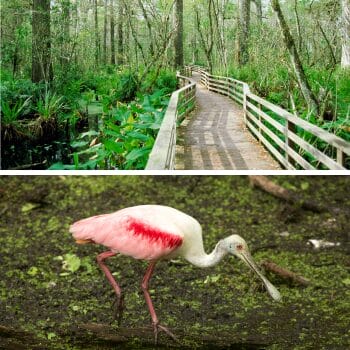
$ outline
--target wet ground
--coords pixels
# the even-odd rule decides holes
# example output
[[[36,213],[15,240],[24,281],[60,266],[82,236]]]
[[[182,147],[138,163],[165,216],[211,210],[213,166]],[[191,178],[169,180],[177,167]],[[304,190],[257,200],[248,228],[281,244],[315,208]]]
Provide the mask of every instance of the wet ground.
[[[148,176],[110,177],[45,176],[7,177],[2,176],[0,183],[0,349],[166,349],[347,349],[350,345],[350,295],[349,222],[350,212],[349,177],[275,177],[275,181],[309,199],[326,204],[329,209],[322,213],[313,213],[288,204],[250,186],[247,177],[152,177]],[[113,292],[95,263],[95,256],[104,249],[98,245],[76,246],[68,231],[69,225],[78,219],[134,205],[155,203],[173,206],[197,218],[203,225],[205,248],[210,251],[219,239],[236,232],[246,239],[257,262],[269,260],[310,280],[310,286],[304,287],[290,283],[271,273],[266,274],[283,295],[283,302],[279,303],[273,301],[243,263],[232,257],[226,257],[218,266],[208,269],[199,269],[180,259],[159,264],[150,285],[151,295],[162,324],[166,325],[181,339],[179,344],[161,334],[158,347],[154,346],[150,320],[140,287],[141,279],[147,264],[127,257],[113,257],[108,264],[124,290],[126,309],[121,327],[113,319]],[[324,239],[341,245],[317,250],[306,243],[310,239]]]

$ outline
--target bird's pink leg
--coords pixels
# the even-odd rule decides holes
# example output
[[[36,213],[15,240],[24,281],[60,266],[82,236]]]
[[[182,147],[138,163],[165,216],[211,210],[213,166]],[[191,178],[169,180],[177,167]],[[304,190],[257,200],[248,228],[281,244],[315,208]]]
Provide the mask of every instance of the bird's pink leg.
[[[141,286],[144,293],[145,299],[148,306],[149,310],[152,320],[152,324],[154,329],[155,339],[155,343],[157,343],[158,335],[159,331],[161,330],[168,334],[170,337],[177,341],[177,339],[174,334],[167,329],[167,328],[159,324],[159,321],[154,308],[148,289],[149,281],[153,273],[156,263],[157,262],[152,262],[148,267],[144,276],[142,282]]]
[[[118,324],[119,325],[120,325],[123,312],[124,308],[124,302],[120,286],[118,285],[110,271],[104,262],[104,260],[111,257],[116,255],[117,254],[111,251],[107,251],[107,252],[102,253],[97,256],[97,261],[100,267],[104,273],[109,282],[113,288],[116,294],[116,316],[115,314]]]

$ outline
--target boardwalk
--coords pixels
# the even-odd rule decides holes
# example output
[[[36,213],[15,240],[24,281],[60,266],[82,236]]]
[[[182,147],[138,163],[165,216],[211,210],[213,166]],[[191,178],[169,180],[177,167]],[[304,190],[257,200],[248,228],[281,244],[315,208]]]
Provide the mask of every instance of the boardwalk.
[[[177,151],[176,170],[246,170],[250,169],[269,170],[278,170],[282,168],[279,165],[259,143],[244,126],[243,113],[242,109],[231,100],[229,98],[213,92],[209,92],[205,87],[200,84],[200,75],[197,73],[193,73],[193,78],[197,83],[197,108],[190,118],[181,126],[179,131],[180,145]]]

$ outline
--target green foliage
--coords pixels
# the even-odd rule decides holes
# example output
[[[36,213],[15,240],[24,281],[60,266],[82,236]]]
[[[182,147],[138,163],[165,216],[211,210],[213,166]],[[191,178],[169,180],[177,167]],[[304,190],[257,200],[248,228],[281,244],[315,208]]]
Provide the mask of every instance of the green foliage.
[[[45,84],[33,84],[30,80],[26,79],[15,79],[9,78],[6,74],[2,79],[0,87],[1,100],[6,102],[9,106],[13,106],[20,100],[25,100],[30,98],[32,102],[37,100],[45,89]],[[25,111],[30,113],[30,108]],[[10,80],[5,80],[5,77],[9,79]]]
[[[104,115],[103,124],[100,124],[99,131],[90,131],[81,134],[76,141],[72,142],[71,146],[74,151],[72,154],[72,165],[64,165],[61,163],[56,163],[49,169],[53,170],[66,169],[74,170],[101,169],[144,169],[147,163],[149,154],[151,151],[158,131],[162,122],[164,111],[168,103],[168,97],[164,97],[164,91],[160,90],[153,94],[144,96],[140,95],[136,101],[127,105],[119,103],[117,109],[110,113]]]
[[[118,91],[117,95],[119,100],[123,102],[127,102],[133,100],[135,97],[139,87],[138,78],[138,77],[137,73],[130,71],[132,70],[129,70],[122,72],[119,76],[118,88],[117,86]]]
[[[157,75],[157,71],[151,71],[147,76],[144,82],[142,82],[142,91],[148,91],[152,93],[157,90],[162,90],[166,93],[170,93],[177,89],[177,80],[175,72],[167,69],[162,69]]]
[[[316,67],[306,69],[306,73],[310,82],[311,87],[315,94],[320,99],[321,112],[325,119],[324,123],[320,118],[306,114],[307,106],[295,78],[289,72],[287,68],[262,65],[257,62],[253,62],[243,67],[231,67],[228,75],[238,80],[247,82],[253,91],[260,96],[281,107],[294,113],[293,107],[291,103],[291,97],[299,116],[345,139],[349,140],[350,90],[350,73],[340,69],[332,73],[324,68]]]
[[[47,90],[43,96],[39,99],[35,108],[37,113],[40,119],[47,120],[58,117],[59,112],[60,114],[65,107],[65,105],[63,102],[63,97],[61,96],[56,95],[56,93],[53,93],[49,90]]]
[[[18,125],[18,119],[23,115],[27,113],[29,108],[30,108],[30,103],[31,97],[29,97],[24,100],[20,98],[13,106],[9,101],[3,100],[1,100],[1,122],[2,126],[13,125]]]

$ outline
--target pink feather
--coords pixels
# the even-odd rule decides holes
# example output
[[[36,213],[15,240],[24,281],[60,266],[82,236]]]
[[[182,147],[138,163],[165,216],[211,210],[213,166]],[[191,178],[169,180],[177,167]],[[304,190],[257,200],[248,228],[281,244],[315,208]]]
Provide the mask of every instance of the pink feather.
[[[175,228],[172,230],[168,228],[152,225],[151,218],[155,219],[154,216],[147,217],[148,215],[141,217],[140,213],[134,209],[129,208],[128,210],[124,209],[111,214],[100,215],[81,220],[71,225],[70,230],[76,240],[85,240],[104,245],[115,252],[130,256],[136,259],[153,260],[157,260],[165,257],[180,247],[183,242],[183,238]]]

